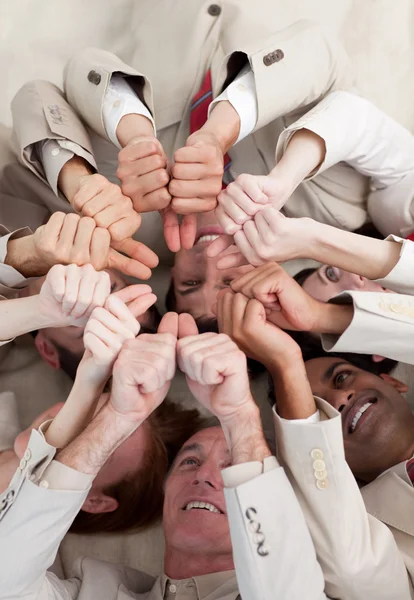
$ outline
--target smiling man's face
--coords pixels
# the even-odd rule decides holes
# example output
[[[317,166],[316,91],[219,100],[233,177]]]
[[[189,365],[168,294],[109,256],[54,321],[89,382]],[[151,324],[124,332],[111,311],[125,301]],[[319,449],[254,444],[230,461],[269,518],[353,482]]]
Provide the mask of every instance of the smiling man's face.
[[[199,432],[189,439],[177,455],[166,483],[163,517],[163,525],[167,546],[176,550],[217,556],[218,554],[231,555],[232,550],[228,520],[226,510],[221,470],[230,465],[230,456],[223,432],[220,427],[212,427]]]
[[[406,401],[397,389],[397,382],[390,383],[339,358],[318,358],[306,361],[306,369],[312,390],[315,395],[325,400],[341,413],[346,459],[354,475],[363,481],[369,481],[390,467],[408,458],[414,443],[414,418]]]

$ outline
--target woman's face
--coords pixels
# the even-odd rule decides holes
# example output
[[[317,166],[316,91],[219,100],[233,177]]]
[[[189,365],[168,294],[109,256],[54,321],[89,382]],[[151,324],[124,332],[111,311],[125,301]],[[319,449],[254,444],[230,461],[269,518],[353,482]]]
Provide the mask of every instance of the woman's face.
[[[306,279],[302,286],[307,293],[314,298],[323,302],[329,301],[330,299],[344,291],[351,290],[378,292],[388,291],[379,284],[360,276],[330,265],[322,265]]]

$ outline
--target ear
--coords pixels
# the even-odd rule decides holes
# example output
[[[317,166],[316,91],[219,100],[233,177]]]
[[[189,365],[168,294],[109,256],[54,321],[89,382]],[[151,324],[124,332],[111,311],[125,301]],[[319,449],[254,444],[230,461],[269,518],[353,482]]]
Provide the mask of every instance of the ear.
[[[45,362],[55,369],[59,369],[61,365],[59,355],[56,346],[50,341],[46,337],[43,332],[44,331],[39,331],[35,338],[35,344],[40,354]]]
[[[101,491],[95,490],[92,488],[82,506],[82,510],[89,513],[94,514],[100,514],[113,512],[117,509],[119,505],[118,501],[114,498],[105,494]]]
[[[399,393],[406,393],[408,390],[408,386],[404,383],[400,381],[388,374],[380,374],[380,378],[381,378],[386,382],[393,386]]]

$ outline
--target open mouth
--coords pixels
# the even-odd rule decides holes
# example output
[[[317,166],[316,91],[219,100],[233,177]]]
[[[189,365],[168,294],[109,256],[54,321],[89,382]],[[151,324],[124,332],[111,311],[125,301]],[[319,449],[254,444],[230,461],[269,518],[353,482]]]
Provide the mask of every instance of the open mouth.
[[[199,230],[196,237],[195,241],[195,245],[202,243],[211,243],[226,232],[219,226],[212,226],[210,227],[204,227]]]
[[[184,509],[185,511],[196,510],[206,510],[213,513],[220,514],[224,514],[217,507],[212,504],[207,502],[197,501],[192,501],[186,505]]]
[[[354,433],[363,415],[365,415],[372,407],[377,401],[377,399],[372,399],[364,404],[364,405],[360,407],[354,416],[349,427],[349,433]]]

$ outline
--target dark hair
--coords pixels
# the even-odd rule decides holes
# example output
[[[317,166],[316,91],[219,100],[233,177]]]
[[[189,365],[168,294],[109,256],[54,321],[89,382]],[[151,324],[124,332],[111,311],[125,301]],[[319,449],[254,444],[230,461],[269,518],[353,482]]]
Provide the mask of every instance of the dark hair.
[[[73,381],[76,375],[76,372],[83,355],[83,351],[79,353],[75,353],[55,342],[53,342],[56,348],[58,355],[60,364],[60,368],[66,372]],[[140,329],[140,333],[146,333],[153,334],[157,332],[158,326],[161,320],[161,316],[155,305],[153,305],[147,310],[148,322],[146,325],[141,325]]]
[[[177,305],[175,293],[174,282],[174,280],[172,276],[170,282],[165,299],[165,304],[167,312],[177,312]]]
[[[118,500],[118,508],[111,513],[93,514],[80,510],[71,527],[70,532],[83,534],[123,532],[148,526],[156,522],[162,516],[163,498],[163,489],[165,478],[176,455],[185,442],[197,432],[205,427],[205,420],[196,409],[187,409],[166,399],[152,414],[145,423],[148,435],[148,447],[145,452],[144,461],[137,472],[120,482],[105,489],[104,493]]]
[[[303,287],[303,285],[310,275],[317,271],[317,268],[306,268],[300,271],[293,277],[298,284],[302,287]]]
[[[305,363],[310,360],[318,358],[340,358],[363,370],[378,376],[389,373],[397,366],[398,362],[387,358],[379,362],[374,362],[371,355],[352,353],[348,353],[326,352],[322,346],[319,338],[307,332],[287,332],[298,344],[302,351],[303,360]],[[273,406],[276,400],[275,397],[273,381],[269,375],[269,382],[268,397],[269,403]]]

